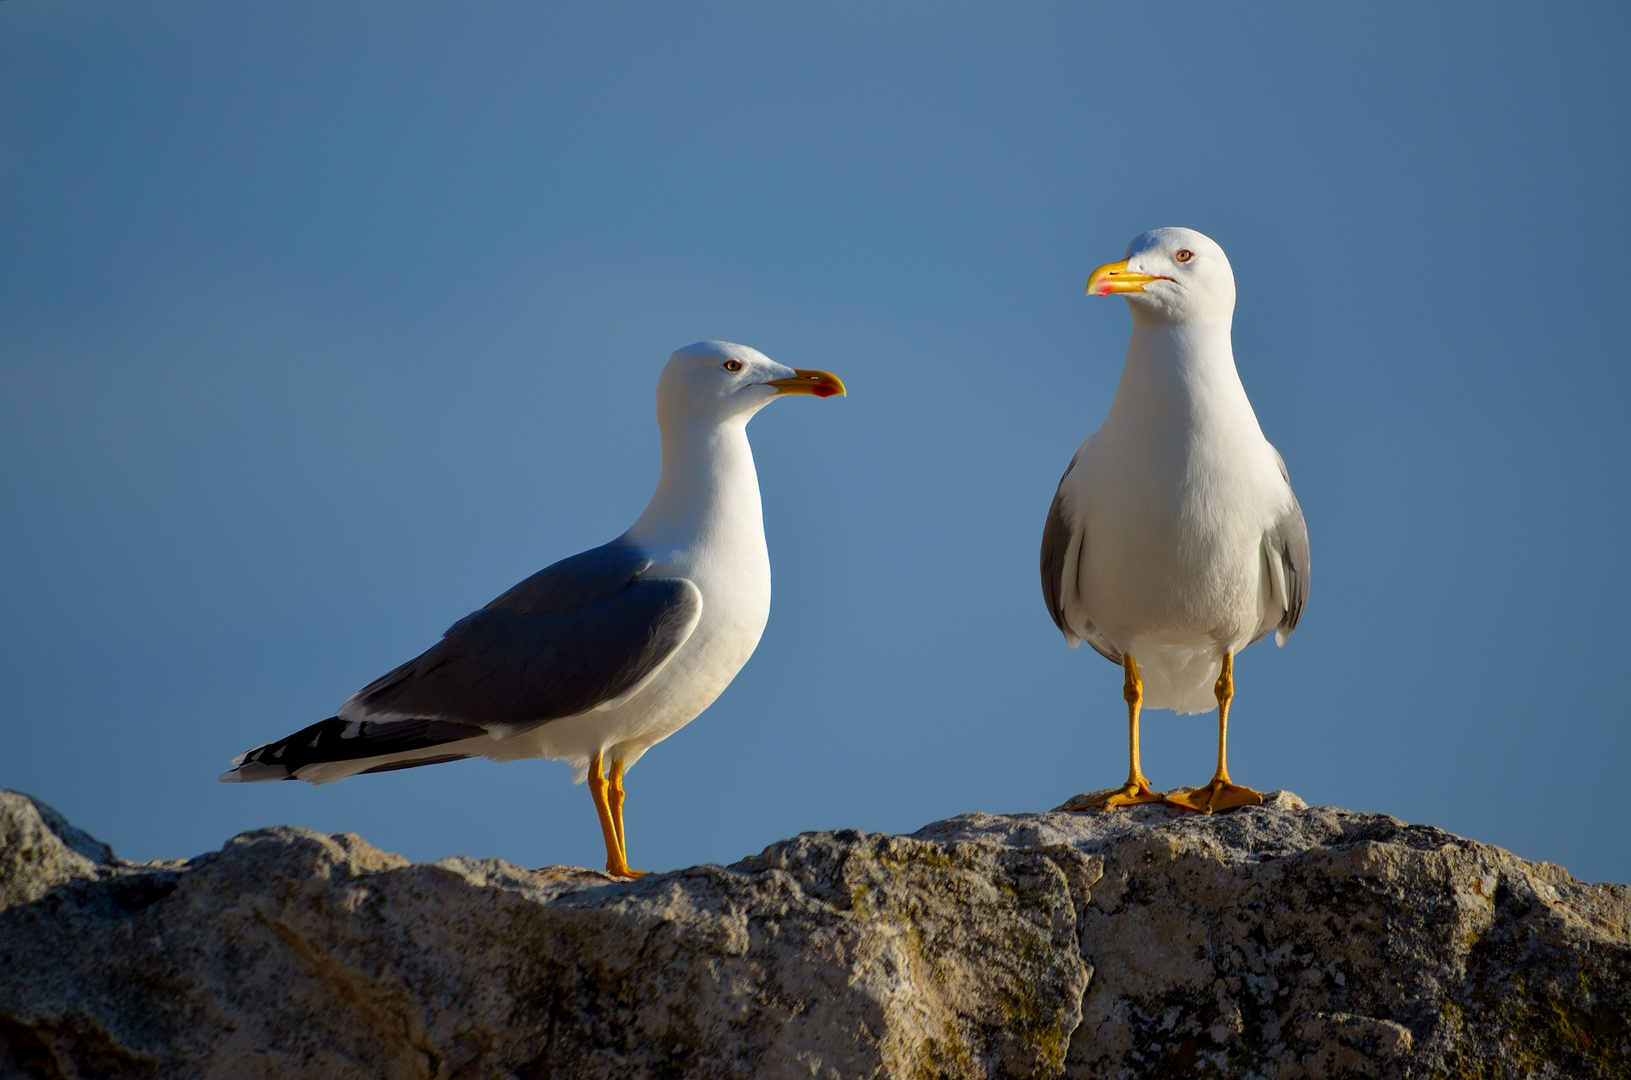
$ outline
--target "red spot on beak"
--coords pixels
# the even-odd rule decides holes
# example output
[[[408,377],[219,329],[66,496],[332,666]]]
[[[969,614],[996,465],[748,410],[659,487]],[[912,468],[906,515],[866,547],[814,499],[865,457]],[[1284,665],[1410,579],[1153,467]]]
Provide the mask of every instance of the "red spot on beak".
[[[845,394],[845,388],[837,376],[827,372],[810,369],[794,369],[794,375],[788,378],[769,381],[768,385],[775,387],[780,393],[807,394],[824,398],[831,396],[841,396]]]

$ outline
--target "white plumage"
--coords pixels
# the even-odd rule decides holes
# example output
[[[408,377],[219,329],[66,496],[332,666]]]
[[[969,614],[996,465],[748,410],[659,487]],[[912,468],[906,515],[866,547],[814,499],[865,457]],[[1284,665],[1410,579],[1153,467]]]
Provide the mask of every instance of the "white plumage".
[[[1144,233],[1130,244],[1126,261],[1095,270],[1089,292],[1124,294],[1134,319],[1128,351],[1114,398],[1102,427],[1084,442],[1061,481],[1045,528],[1042,556],[1043,591],[1051,614],[1072,647],[1084,640],[1115,663],[1135,656],[1144,706],[1194,714],[1215,707],[1223,659],[1275,629],[1282,644],[1299,619],[1308,589],[1308,545],[1303,518],[1280,455],[1264,437],[1236,370],[1230,335],[1236,288],[1229,262],[1218,244],[1191,229],[1163,228]]]
[[[691,633],[637,691],[596,707],[593,711],[549,723],[509,740],[489,756],[502,760],[529,757],[567,758],[580,782],[597,753],[630,767],[651,747],[693,720],[722,693],[753,654],[768,620],[771,597],[771,569],[763,525],[759,485],[746,427],[749,420],[779,394],[771,380],[796,377],[796,372],[747,347],[705,342],[675,355],[658,384],[658,413],[662,444],[662,466],[656,490],[646,510],[620,540],[654,559],[642,577],[681,579],[691,582],[702,596],[701,612]],[[706,391],[720,360],[734,357],[754,371],[743,391],[714,401]]]
[[[662,467],[655,495],[635,525],[611,543],[551,565],[452,626],[438,645],[365,687],[343,704],[336,716],[240,756],[222,780],[243,781],[297,779],[323,784],[355,775],[476,756],[503,761],[541,757],[567,759],[579,781],[589,778],[606,834],[609,869],[627,875],[621,815],[621,774],[651,747],[695,718],[716,699],[752,655],[767,622],[772,587],[757,478],[745,425],[780,393],[843,394],[843,383],[829,373],[786,368],[751,348],[724,342],[703,342],[674,352],[658,381],[657,410],[662,442]],[[601,762],[611,764],[610,780],[601,779]]]

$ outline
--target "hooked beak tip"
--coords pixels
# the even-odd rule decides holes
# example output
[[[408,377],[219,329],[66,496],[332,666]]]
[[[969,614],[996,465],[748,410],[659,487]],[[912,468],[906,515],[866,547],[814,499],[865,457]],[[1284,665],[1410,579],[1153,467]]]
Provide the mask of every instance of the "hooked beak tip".
[[[828,372],[812,369],[796,369],[793,377],[771,381],[766,384],[776,388],[779,394],[806,394],[823,398],[834,396],[847,396],[846,389],[841,379]]]

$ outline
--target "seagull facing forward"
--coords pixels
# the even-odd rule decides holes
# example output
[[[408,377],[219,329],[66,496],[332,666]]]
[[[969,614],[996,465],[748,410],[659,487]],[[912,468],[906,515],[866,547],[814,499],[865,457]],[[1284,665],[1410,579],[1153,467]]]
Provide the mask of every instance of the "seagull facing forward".
[[[623,824],[623,774],[645,751],[695,718],[716,699],[752,655],[768,619],[772,582],[758,484],[745,425],[761,409],[782,394],[844,395],[843,383],[828,372],[788,368],[745,346],[709,340],[675,351],[660,375],[656,397],[663,458],[657,489],[644,513],[625,534],[603,546],[557,561],[454,624],[434,647],[357,691],[332,717],[237,757],[222,781],[302,780],[320,784],[367,772],[382,772],[478,756],[504,761],[541,757],[566,759],[589,785],[602,828],[609,874],[630,878]]]
[[[1043,593],[1049,612],[1072,648],[1084,641],[1125,670],[1124,695],[1129,711],[1130,774],[1124,785],[1071,805],[1110,807],[1160,801],[1205,813],[1262,802],[1257,791],[1231,782],[1226,765],[1227,720],[1233,693],[1233,655],[1273,630],[1280,646],[1297,626],[1309,591],[1310,552],[1305,522],[1280,453],[1265,439],[1235,368],[1230,333],[1236,293],[1231,267],[1220,245],[1192,229],[1162,228],[1143,233],[1129,245],[1126,260],[1096,268],[1087,284],[1088,295],[1123,295],[1132,313],[1132,333],[1120,381],[1103,426],[1083,443],[1058,486],[1044,529],[1040,561]],[[1142,706],[1197,714],[1216,703],[1219,719],[1217,768],[1210,784],[1186,793],[1161,796],[1141,773],[1138,719]]]

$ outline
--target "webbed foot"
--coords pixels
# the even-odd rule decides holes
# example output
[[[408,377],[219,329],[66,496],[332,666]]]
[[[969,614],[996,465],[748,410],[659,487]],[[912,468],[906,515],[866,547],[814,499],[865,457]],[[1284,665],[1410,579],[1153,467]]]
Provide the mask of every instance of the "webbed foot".
[[[1207,785],[1182,793],[1176,793],[1166,796],[1163,801],[1170,805],[1206,814],[1225,811],[1248,805],[1262,805],[1261,794],[1251,788],[1235,784],[1224,779],[1215,779]]]
[[[1161,802],[1164,796],[1153,790],[1146,779],[1140,777],[1117,788],[1090,793],[1073,799],[1065,805],[1065,809],[1072,811],[1095,809],[1110,810],[1116,807]]]

